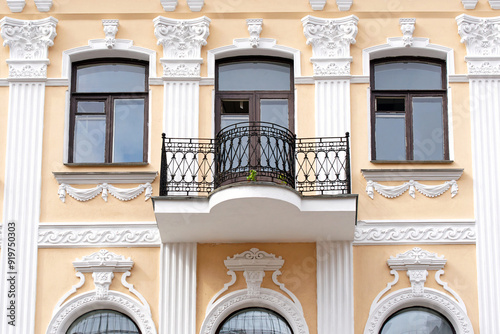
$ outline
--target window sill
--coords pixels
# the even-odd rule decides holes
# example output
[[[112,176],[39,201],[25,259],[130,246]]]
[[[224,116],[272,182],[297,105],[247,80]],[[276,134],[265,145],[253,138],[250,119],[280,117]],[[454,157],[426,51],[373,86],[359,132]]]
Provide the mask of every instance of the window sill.
[[[65,166],[72,167],[112,167],[131,166],[145,166],[150,164],[147,162],[129,162],[127,163],[64,163]]]
[[[453,180],[457,180],[462,176],[464,169],[460,168],[448,169],[362,169],[361,171],[364,177],[368,181],[408,181],[425,180],[429,181],[436,180],[446,181]]]
[[[371,163],[378,164],[450,164],[454,162],[453,160],[370,160]]]
[[[158,174],[155,170],[151,172],[52,172],[59,184],[99,184],[106,183],[115,184],[119,183],[124,184],[130,184],[137,183],[141,184],[148,183],[152,183]]]

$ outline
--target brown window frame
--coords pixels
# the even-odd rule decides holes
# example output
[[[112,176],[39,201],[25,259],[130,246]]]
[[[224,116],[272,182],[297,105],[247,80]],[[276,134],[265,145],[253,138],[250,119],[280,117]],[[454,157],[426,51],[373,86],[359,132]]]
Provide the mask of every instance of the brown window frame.
[[[390,97],[399,98],[403,97],[405,100],[405,134],[406,160],[392,160],[386,162],[412,162],[412,163],[433,162],[440,162],[449,160],[448,115],[447,86],[446,62],[440,59],[424,57],[394,57],[390,58],[383,58],[370,61],[370,69],[371,115],[371,158],[373,162],[385,162],[387,160],[381,160],[376,158],[376,139],[375,134],[376,99],[380,97]],[[411,101],[413,97],[442,97],[443,105],[443,140],[444,150],[443,159],[430,161],[414,159],[413,126],[413,113]],[[375,89],[375,74],[374,69],[375,65],[387,63],[397,63],[399,62],[413,62],[437,65],[441,67],[441,77],[442,88],[431,90],[387,90]],[[397,114],[402,112],[393,112]]]
[[[216,62],[215,87],[215,134],[221,130],[221,103],[223,99],[231,100],[232,99],[249,99],[249,121],[252,122],[260,121],[260,116],[259,101],[262,99],[288,99],[288,129],[294,133],[294,68],[292,59],[263,56],[241,56],[223,59]],[[237,63],[240,62],[265,62],[287,64],[290,68],[290,90],[250,90],[228,91],[219,91],[219,66],[222,64]]]
[[[148,62],[140,60],[124,58],[100,58],[75,62],[72,65],[70,108],[68,159],[68,164],[89,165],[122,165],[145,164],[148,160],[148,136],[149,122],[148,118],[149,102],[149,85],[148,81],[149,75],[149,69]],[[132,162],[112,162],[113,147],[114,101],[118,99],[144,99],[144,118],[143,141],[143,154],[142,161]],[[99,65],[102,64],[115,64],[138,65],[145,67],[145,92],[76,92],[76,86],[77,70],[79,66],[86,65]],[[101,113],[77,113],[77,102],[84,101],[92,102],[103,101],[105,104],[106,128],[105,143],[104,162],[74,162],[75,128],[76,115],[104,115]]]

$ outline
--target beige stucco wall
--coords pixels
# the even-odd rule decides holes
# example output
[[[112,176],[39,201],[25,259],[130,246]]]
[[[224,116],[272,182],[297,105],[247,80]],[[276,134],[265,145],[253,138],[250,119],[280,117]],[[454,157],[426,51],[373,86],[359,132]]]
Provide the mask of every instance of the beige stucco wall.
[[[362,334],[368,318],[371,305],[376,296],[394,279],[387,264],[387,260],[392,256],[405,252],[415,247],[420,247],[425,250],[444,256],[447,262],[444,268],[444,273],[441,277],[442,281],[447,283],[463,300],[467,308],[467,313],[472,323],[475,333],[479,333],[479,318],[477,298],[476,251],[475,245],[392,245],[390,246],[354,246],[353,250],[354,266],[354,321],[356,334]],[[411,286],[408,278],[405,272],[399,271],[399,281],[385,296],[399,289]],[[430,271],[425,286],[447,293],[441,286],[436,283],[434,277],[435,271]]]
[[[79,282],[79,278],[75,276],[76,272],[71,262],[98,251],[102,248],[79,248],[77,249],[39,249],[38,256],[37,288],[35,330],[35,334],[45,334],[51,319],[53,310],[59,299],[75,285]],[[160,258],[160,248],[104,248],[116,254],[131,258],[135,263],[127,280],[147,300],[151,309],[153,320],[158,327],[159,321],[159,314]],[[116,273],[112,283],[109,289],[124,293],[140,301],[121,284],[121,273]],[[85,284],[73,294],[70,298],[94,289],[93,280],[90,273],[85,275]]]

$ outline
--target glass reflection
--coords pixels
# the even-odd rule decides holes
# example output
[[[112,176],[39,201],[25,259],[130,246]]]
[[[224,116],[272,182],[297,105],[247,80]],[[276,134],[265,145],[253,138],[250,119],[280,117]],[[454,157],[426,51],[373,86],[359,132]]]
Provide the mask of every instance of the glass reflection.
[[[140,99],[120,99],[114,101],[113,146],[113,162],[143,162],[144,110],[144,100]]]
[[[105,147],[106,117],[98,115],[83,115],[75,117],[75,122],[74,145],[73,162],[78,163],[100,163],[104,162],[105,154]]]
[[[406,135],[405,114],[386,114],[380,113],[375,115],[375,128],[376,160],[406,160]]]
[[[414,160],[440,160],[444,159],[444,142],[443,119],[443,102],[441,97],[414,97],[412,101],[413,111],[413,121],[414,153]]]
[[[290,90],[290,65],[277,63],[263,62],[239,62],[219,65],[218,73],[219,75],[219,91],[226,91],[277,90]]]
[[[374,66],[375,84],[375,89],[380,90],[418,90],[443,89],[441,70],[441,66],[434,64],[429,64],[417,62],[396,62],[392,63],[388,63],[378,64]]]
[[[393,315],[383,326],[379,334],[455,334],[455,332],[448,320],[438,313],[432,310],[420,307],[415,307],[402,310]]]
[[[98,310],[86,313],[75,321],[66,332],[66,334],[109,334],[113,333],[120,334],[141,334],[135,323],[130,318],[123,314],[112,310]]]
[[[82,65],[77,68],[76,79],[76,92],[145,92],[145,82],[146,70],[145,66],[128,64],[94,64],[92,65]]]
[[[225,321],[219,329],[217,333],[220,334],[268,334],[292,334],[291,328],[283,318],[274,312],[264,309],[253,308],[243,310],[235,314]]]

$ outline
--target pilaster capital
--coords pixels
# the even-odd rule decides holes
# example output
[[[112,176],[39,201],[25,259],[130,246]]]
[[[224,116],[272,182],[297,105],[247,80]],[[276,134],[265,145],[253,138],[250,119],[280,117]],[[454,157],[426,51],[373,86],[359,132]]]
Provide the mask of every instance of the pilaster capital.
[[[458,26],[458,32],[461,38],[461,42],[465,44],[467,52],[466,60],[468,66],[469,74],[474,75],[500,75],[500,17],[484,18],[470,16],[463,14],[456,18]]]
[[[199,18],[186,20],[177,20],[160,16],[153,20],[155,28],[154,33],[158,40],[158,45],[163,45],[163,57],[161,61],[164,71],[164,77],[199,77],[200,73],[200,64],[202,63],[201,52],[201,47],[207,44],[206,40],[209,35],[209,25],[211,21],[208,17],[204,16]]]
[[[46,78],[46,70],[48,63],[48,48],[54,44],[53,41],[56,35],[56,27],[58,20],[52,17],[39,20],[22,20],[5,17],[0,20],[1,35],[4,40],[3,46],[9,46],[10,50],[10,59],[6,61],[9,65],[9,78]]]
[[[307,16],[302,19],[304,34],[308,40],[305,43],[312,46],[313,56],[311,60],[314,66],[314,72],[315,76],[341,76],[350,75],[350,63],[352,59],[350,56],[350,45],[356,42],[355,38],[357,34],[358,30],[357,24],[359,19],[354,14],[346,17],[337,19],[327,19]]]

